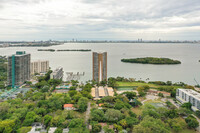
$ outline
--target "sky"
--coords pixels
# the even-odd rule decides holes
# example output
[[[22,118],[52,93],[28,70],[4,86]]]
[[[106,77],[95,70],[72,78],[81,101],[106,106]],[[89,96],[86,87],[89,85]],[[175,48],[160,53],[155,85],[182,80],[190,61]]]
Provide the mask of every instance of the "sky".
[[[0,41],[15,41],[48,40],[50,39],[55,40],[69,40],[73,39],[84,40],[136,40],[139,38],[145,40],[200,40],[200,0],[0,0]]]

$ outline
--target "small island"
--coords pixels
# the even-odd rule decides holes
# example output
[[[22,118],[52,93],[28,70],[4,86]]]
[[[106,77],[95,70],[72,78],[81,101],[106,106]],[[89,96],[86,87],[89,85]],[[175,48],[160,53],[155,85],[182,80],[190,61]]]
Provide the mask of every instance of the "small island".
[[[56,50],[59,51],[76,51],[87,52],[92,50],[90,49],[62,49],[60,50]]]
[[[59,50],[51,49],[38,49],[38,51],[48,51],[53,52],[58,51],[56,52],[68,51],[81,52],[89,52],[92,50],[90,49],[57,49]]]
[[[38,51],[46,51],[55,52],[55,49],[38,49]]]
[[[125,59],[121,59],[121,62],[130,63],[134,63],[149,64],[181,64],[181,62],[180,61],[167,58],[162,58],[150,57],[147,57],[143,58],[139,58]]]

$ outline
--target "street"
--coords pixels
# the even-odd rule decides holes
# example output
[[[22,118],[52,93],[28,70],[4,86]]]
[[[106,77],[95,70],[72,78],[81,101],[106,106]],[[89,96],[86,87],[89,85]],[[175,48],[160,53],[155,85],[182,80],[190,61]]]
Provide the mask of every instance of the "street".
[[[88,120],[89,120],[91,105],[90,107],[91,103],[89,102],[88,101],[88,106],[86,112],[85,123],[87,128],[89,129],[89,125]]]

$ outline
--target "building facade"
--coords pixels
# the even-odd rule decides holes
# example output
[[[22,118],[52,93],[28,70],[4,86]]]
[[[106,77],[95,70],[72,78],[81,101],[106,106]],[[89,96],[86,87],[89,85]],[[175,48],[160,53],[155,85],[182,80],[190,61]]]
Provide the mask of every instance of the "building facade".
[[[49,61],[33,61],[35,62],[31,62],[31,74],[40,73],[44,73],[48,72],[49,68]]]
[[[100,53],[96,52],[93,52],[93,80],[99,82],[105,80],[107,80],[107,52]]]
[[[18,86],[24,83],[25,81],[30,80],[30,64],[31,56],[30,54],[26,54],[26,52],[24,51],[17,51],[16,54],[13,55],[8,57],[8,73],[7,77],[8,76],[7,80],[8,80],[7,82],[8,86],[12,86],[13,87]]]
[[[182,103],[186,103],[188,102],[192,104],[192,110],[197,111],[195,110],[200,110],[200,93],[197,92],[191,89],[177,89],[176,92],[176,99]]]
[[[64,74],[63,69],[62,67],[59,67],[53,71],[50,76],[51,79],[61,79],[62,81],[63,76],[63,72]]]

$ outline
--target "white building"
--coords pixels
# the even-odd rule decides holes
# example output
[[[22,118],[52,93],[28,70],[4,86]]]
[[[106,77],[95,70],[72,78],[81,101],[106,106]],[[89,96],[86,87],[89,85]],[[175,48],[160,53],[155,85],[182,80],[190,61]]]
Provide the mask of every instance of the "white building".
[[[54,133],[56,131],[57,127],[50,127],[48,131],[48,133]]]
[[[50,78],[53,79],[62,79],[63,77],[63,72],[64,74],[63,69],[62,67],[59,67],[51,73]]]
[[[28,133],[41,133],[46,132],[45,128],[43,127],[45,126],[40,123],[36,122],[37,123],[33,123],[32,126],[31,132],[30,130]]]
[[[176,90],[176,99],[182,103],[185,103],[190,102],[192,105],[192,109],[193,111],[200,110],[200,93],[197,92],[191,89],[180,89],[180,88]]]
[[[49,61],[33,61],[35,62],[31,62],[31,74],[39,73],[43,73],[48,72],[49,68]]]
[[[69,128],[65,128],[64,130],[63,128],[63,133],[68,133],[69,132]]]

